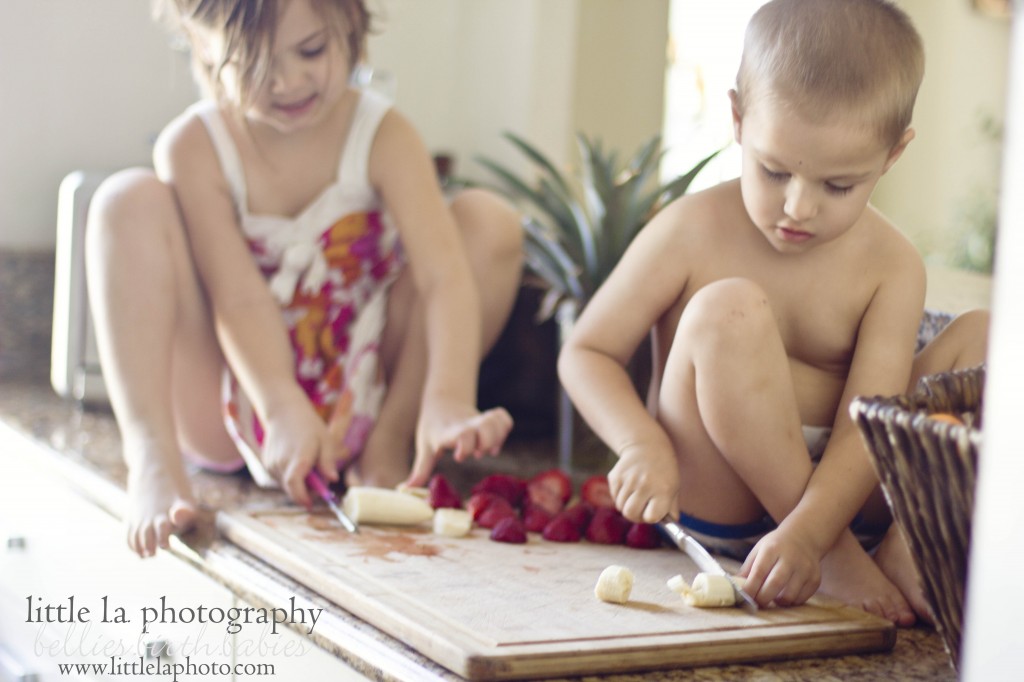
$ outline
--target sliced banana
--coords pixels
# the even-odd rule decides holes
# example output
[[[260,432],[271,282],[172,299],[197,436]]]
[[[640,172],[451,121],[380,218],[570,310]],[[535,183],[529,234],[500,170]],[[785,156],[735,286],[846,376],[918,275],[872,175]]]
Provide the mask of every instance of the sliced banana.
[[[692,585],[688,584],[681,575],[672,576],[667,583],[668,588],[680,594],[688,606],[703,607],[727,607],[735,605],[735,593],[732,585],[726,576],[703,573],[698,573],[695,577]],[[733,580],[743,580],[738,577]]]
[[[426,501],[416,496],[392,489],[356,486],[348,489],[342,501],[342,509],[358,524],[415,525],[432,519],[434,511]]]
[[[604,569],[600,575],[595,588],[595,594],[598,599],[607,602],[623,604],[628,602],[634,581],[634,575],[630,569],[619,565],[611,565]]]
[[[400,483],[396,488],[397,491],[417,497],[425,500],[429,498],[430,493],[428,488],[424,487],[410,486],[404,483]]]
[[[460,509],[444,508],[435,510],[433,518],[433,531],[435,534],[449,537],[462,537],[468,534],[471,530],[473,521],[472,516],[468,511]]]

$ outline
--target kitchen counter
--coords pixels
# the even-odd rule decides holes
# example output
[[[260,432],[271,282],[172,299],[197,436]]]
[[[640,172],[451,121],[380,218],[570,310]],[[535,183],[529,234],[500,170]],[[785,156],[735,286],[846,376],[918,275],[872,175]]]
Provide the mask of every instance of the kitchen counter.
[[[312,635],[308,636],[315,644],[362,675],[375,680],[456,680],[461,679],[388,635],[362,621],[238,547],[218,536],[213,520],[216,509],[255,509],[282,504],[282,493],[257,489],[245,475],[225,476],[193,472],[193,485],[204,512],[196,529],[173,543],[169,553],[217,581],[246,603],[261,608],[282,607],[293,597],[299,605],[325,609]],[[103,410],[85,410],[59,399],[45,383],[37,380],[0,382],[0,421],[39,445],[45,467],[67,480],[80,494],[110,514],[118,516],[124,504],[125,467],[121,460],[119,438],[113,418]],[[659,672],[655,675],[662,680],[766,680],[832,679],[837,680],[956,680],[940,638],[933,630],[921,627],[899,630],[895,648],[891,653],[798,660],[751,665],[734,665]],[[512,466],[523,475],[554,466],[555,455],[546,444],[511,443],[512,456],[486,461],[487,471],[510,471]],[[440,466],[459,488],[483,474],[478,465],[457,467],[449,462]],[[618,682],[651,679],[651,674],[622,674],[601,678]],[[588,464],[582,461],[578,475],[582,477]]]

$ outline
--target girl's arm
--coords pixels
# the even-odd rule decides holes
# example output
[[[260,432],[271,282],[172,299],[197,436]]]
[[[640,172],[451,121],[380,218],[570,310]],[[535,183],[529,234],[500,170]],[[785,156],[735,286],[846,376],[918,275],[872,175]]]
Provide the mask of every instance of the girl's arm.
[[[332,463],[328,464],[324,427],[294,377],[293,358],[286,328],[278,306],[255,263],[241,231],[231,194],[204,124],[195,116],[177,120],[161,135],[154,155],[159,176],[173,187],[186,228],[194,262],[209,299],[214,324],[224,355],[266,429],[263,457],[269,471],[278,478],[290,496],[300,504],[311,503],[303,479],[319,458],[323,474],[333,481],[338,475]]]
[[[456,459],[498,449],[506,433],[496,435],[485,428],[478,428],[476,402],[477,381],[482,341],[481,302],[455,221],[442,195],[430,155],[415,129],[400,113],[392,110],[385,115],[373,144],[369,165],[370,179],[398,228],[414,282],[424,309],[428,353],[421,416],[417,433],[417,463],[425,466],[425,458],[438,457],[445,449],[454,449]]]

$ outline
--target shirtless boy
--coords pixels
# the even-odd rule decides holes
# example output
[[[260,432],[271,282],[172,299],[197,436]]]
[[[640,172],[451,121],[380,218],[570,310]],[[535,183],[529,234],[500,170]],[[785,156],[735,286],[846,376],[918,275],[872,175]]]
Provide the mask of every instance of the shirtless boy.
[[[962,315],[915,357],[915,340],[924,304],[925,270],[917,250],[869,201],[872,190],[915,136],[909,124],[924,65],[921,39],[904,13],[885,0],[774,0],[758,11],[749,24],[735,90],[730,92],[736,142],[742,146],[742,177],[673,202],[645,227],[608,281],[585,309],[559,359],[560,378],[582,415],[619,457],[608,478],[617,507],[630,519],[655,522],[671,514],[718,550],[743,558],[748,591],[762,604],[797,605],[820,590],[904,626],[929,616],[908,548],[894,523],[885,531],[887,513],[877,477],[847,409],[854,396],[903,394],[922,375],[977,364],[985,358],[987,313]],[[633,388],[624,366],[649,333],[653,343],[654,377],[646,406]],[[881,533],[863,546],[854,532],[881,521]]]

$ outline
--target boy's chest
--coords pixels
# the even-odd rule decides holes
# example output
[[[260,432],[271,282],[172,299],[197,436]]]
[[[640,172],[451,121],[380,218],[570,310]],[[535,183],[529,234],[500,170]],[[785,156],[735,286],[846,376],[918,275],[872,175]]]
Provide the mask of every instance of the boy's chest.
[[[870,274],[863,269],[859,271],[840,259],[805,259],[803,263],[797,258],[760,258],[755,254],[738,252],[706,261],[696,273],[687,289],[687,298],[711,282],[732,277],[741,277],[755,282],[765,292],[788,355],[793,358],[814,366],[825,368],[845,369],[851,361],[859,327],[875,289]]]

